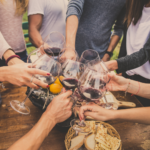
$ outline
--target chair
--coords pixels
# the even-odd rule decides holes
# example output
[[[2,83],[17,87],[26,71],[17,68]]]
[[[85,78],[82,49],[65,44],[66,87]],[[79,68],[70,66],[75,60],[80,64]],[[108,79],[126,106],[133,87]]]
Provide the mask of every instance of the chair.
[[[28,30],[28,22],[23,22],[22,25],[23,30]],[[33,46],[32,43],[27,43],[26,45],[27,49],[28,47],[32,47]],[[25,39],[26,38],[29,37],[28,33],[24,34]]]

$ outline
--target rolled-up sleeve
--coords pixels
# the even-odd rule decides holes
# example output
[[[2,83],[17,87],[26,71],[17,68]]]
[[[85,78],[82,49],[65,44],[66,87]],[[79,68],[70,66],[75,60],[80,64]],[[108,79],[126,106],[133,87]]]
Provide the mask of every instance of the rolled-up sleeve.
[[[84,1],[86,0],[70,0],[70,2],[69,2],[67,11],[66,20],[69,16],[73,15],[76,15],[80,21],[80,19],[83,11]]]
[[[3,55],[7,49],[8,50],[10,48],[12,48],[10,46],[6,41],[3,36],[1,32],[0,33],[0,59],[2,59]]]
[[[139,50],[140,51],[134,53],[130,55],[128,55],[124,57],[117,59],[118,67],[117,73],[121,73],[129,70],[134,69],[141,66],[147,62],[148,61],[150,61],[150,38],[149,38],[143,48]]]
[[[118,16],[116,21],[114,25],[114,30],[112,34],[112,36],[115,35],[117,35],[121,38],[123,34],[124,24],[125,10],[126,10],[125,7],[124,5],[124,7],[119,14],[119,16]]]

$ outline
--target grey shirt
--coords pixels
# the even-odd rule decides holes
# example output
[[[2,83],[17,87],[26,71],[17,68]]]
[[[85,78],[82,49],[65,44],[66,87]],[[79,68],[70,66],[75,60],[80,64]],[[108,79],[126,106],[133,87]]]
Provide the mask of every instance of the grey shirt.
[[[80,56],[84,50],[91,49],[98,51],[101,57],[102,58],[106,51],[108,47],[110,42],[111,30],[114,23],[115,22],[113,35],[117,35],[121,38],[123,31],[123,22],[125,11],[125,4],[126,0],[70,0],[68,7],[67,14],[67,18],[71,15],[75,15],[77,16],[79,20],[79,24],[77,33],[76,38],[76,49],[79,55]]]

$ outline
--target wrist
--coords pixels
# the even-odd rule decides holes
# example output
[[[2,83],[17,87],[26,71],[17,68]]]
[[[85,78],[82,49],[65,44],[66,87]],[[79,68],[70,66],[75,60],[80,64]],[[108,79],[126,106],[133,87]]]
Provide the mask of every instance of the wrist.
[[[12,49],[8,49],[3,55],[3,57],[5,60],[6,61],[10,56],[15,55],[16,55]]]
[[[56,116],[53,116],[51,112],[46,110],[43,114],[44,118],[46,118],[46,119],[50,124],[51,122],[54,127],[57,123],[55,117]]]
[[[12,58],[10,61],[9,59],[8,66],[17,64],[24,63],[22,60],[16,57]]]

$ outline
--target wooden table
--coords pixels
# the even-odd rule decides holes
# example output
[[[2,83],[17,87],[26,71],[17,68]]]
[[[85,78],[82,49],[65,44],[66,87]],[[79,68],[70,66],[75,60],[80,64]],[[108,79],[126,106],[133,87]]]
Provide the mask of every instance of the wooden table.
[[[0,150],[4,150],[8,148],[10,146],[17,140],[29,131],[35,124],[39,119],[42,113],[39,109],[32,104],[29,100],[25,103],[30,107],[31,111],[31,115],[22,115],[13,110],[10,106],[9,102],[16,99],[22,101],[25,97],[26,87],[22,87],[20,88],[16,86],[12,85],[8,83],[5,83],[6,88],[4,89],[0,88],[0,91],[2,96],[3,102],[1,106],[0,107]],[[107,123],[109,123],[114,126],[114,127],[118,132],[120,134],[123,146],[123,150],[150,150],[150,125],[145,125],[134,123],[122,121],[110,121]],[[58,127],[55,127],[50,133],[49,135],[44,141],[40,148],[40,150],[65,150],[64,139],[65,141],[65,135],[67,131],[60,130]],[[131,101],[135,103],[136,103],[137,107],[142,107],[141,103],[133,96],[132,98],[129,93],[124,100],[125,101]],[[114,94],[118,100],[119,100],[124,93],[122,92],[115,92]]]

